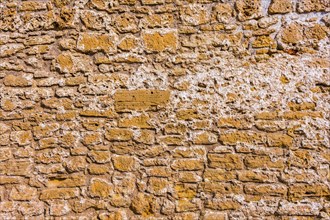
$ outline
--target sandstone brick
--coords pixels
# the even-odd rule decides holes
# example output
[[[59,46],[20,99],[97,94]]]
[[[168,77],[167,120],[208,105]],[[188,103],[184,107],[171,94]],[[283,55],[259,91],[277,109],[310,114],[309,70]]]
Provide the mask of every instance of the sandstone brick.
[[[218,22],[227,23],[232,19],[233,15],[233,9],[231,5],[227,3],[217,3],[212,9],[212,13],[214,17]]]
[[[173,157],[176,158],[190,158],[201,157],[205,155],[206,153],[204,148],[202,147],[188,147],[190,148],[183,147],[179,147],[174,150],[173,151]]]
[[[238,0],[235,5],[237,10],[238,10],[238,19],[241,21],[243,21],[258,18],[262,16],[262,8],[261,1],[259,0]]]
[[[115,113],[114,111],[110,109],[106,110],[99,110],[101,111],[95,110],[89,110],[85,109],[87,110],[82,110],[79,114],[80,116],[85,117],[90,117],[107,118],[113,118],[115,117]]]
[[[6,86],[15,87],[28,87],[32,85],[31,81],[28,79],[22,76],[11,75],[7,75],[3,80],[3,84]]]
[[[229,183],[215,182],[206,182],[204,183],[203,183],[201,187],[202,187],[203,191],[207,193],[216,193],[224,195],[231,194],[241,194],[243,191],[242,186],[234,184]]]
[[[125,13],[124,13],[115,17],[116,23],[116,27],[120,33],[126,33],[128,32],[135,33],[139,31],[137,20],[135,16],[131,14]]]
[[[244,162],[247,167],[254,168],[266,168],[283,169],[285,166],[285,162],[282,158],[275,160],[274,158],[273,161],[270,157],[266,156],[249,156],[245,158]]]
[[[147,188],[150,193],[157,195],[165,195],[168,191],[169,185],[170,185],[169,181],[165,178],[154,177],[150,177],[148,181],[148,188]]]
[[[286,185],[282,184],[257,184],[259,185],[253,184],[246,184],[244,187],[244,191],[248,194],[257,195],[261,195],[280,196],[284,196],[286,195],[288,190]]]
[[[174,187],[175,195],[176,197],[181,198],[193,199],[194,198],[197,196],[197,185],[195,184],[176,184]]]
[[[196,159],[177,159],[179,160],[174,160],[172,164],[171,165],[172,169],[177,170],[189,170],[187,171],[196,170],[200,170],[204,169],[204,162],[202,160]]]
[[[115,93],[114,97],[115,103],[115,107],[117,111],[134,110],[146,110],[154,108],[165,105],[169,100],[170,96],[170,92],[169,91],[157,90],[120,90]]]
[[[199,25],[204,24],[208,22],[210,18],[210,14],[206,7],[205,7],[202,5],[189,5],[182,7],[180,10],[180,17],[184,25]]]
[[[176,112],[176,115],[179,120],[190,120],[197,119],[201,118],[201,116],[196,109],[181,109]]]
[[[152,196],[141,193],[138,193],[134,198],[133,196],[132,202],[130,207],[133,212],[140,215],[145,216],[147,216],[153,213],[154,213],[155,205]]]
[[[152,128],[152,125],[150,123],[150,118],[146,115],[139,115],[141,116],[137,116],[128,118],[123,118],[118,121],[118,126],[121,127],[128,128],[132,127],[141,128]]]
[[[269,36],[262,35],[262,36],[255,37],[257,38],[253,41],[252,46],[252,47],[257,48],[269,47],[270,48],[276,48],[276,43],[274,39]]]
[[[64,162],[64,167],[70,172],[72,172],[83,171],[87,165],[86,158],[83,156],[75,156],[70,158]]]
[[[65,52],[63,52],[56,57],[54,64],[55,69],[61,73],[68,73],[85,72],[91,68],[91,61],[89,57],[85,55],[73,53]]]
[[[292,200],[296,201],[304,198],[313,197],[325,197],[330,195],[330,191],[329,186],[322,184],[295,184],[290,186],[289,187],[289,196],[291,199]]]
[[[109,197],[111,192],[112,192],[113,188],[110,184],[105,181],[101,179],[92,179],[89,188],[89,192],[92,197],[107,198]]]
[[[11,198],[9,199],[21,201],[27,200],[27,201],[36,199],[37,197],[37,189],[35,188],[24,185],[16,185],[18,186],[14,186],[10,192],[9,197]]]
[[[227,214],[228,213],[222,212],[213,211],[209,211],[205,213],[203,217],[204,220],[224,220],[228,219]]]
[[[62,216],[68,214],[70,211],[70,206],[68,202],[66,201],[54,201],[50,202],[49,212],[51,216]]]
[[[128,156],[114,156],[116,157],[112,157],[113,164],[115,169],[121,171],[130,171],[134,170],[136,166],[136,162],[134,157]]]
[[[101,16],[100,14],[96,13],[93,11],[84,11],[81,15],[80,17],[83,23],[88,29],[95,30],[102,30],[104,27],[105,17]]]
[[[205,207],[214,210],[238,210],[241,206],[241,204],[239,202],[231,200],[225,200],[215,199],[211,199],[213,200],[208,200],[205,205]]]
[[[282,34],[281,38],[284,43],[291,43],[293,44],[298,43],[303,40],[304,36],[303,35],[303,26],[297,23],[291,23],[291,24],[287,26],[282,30]]]
[[[44,203],[37,201],[30,201],[28,202],[24,202],[19,204],[18,211],[23,214],[21,215],[28,216],[37,216],[42,214],[44,210]]]
[[[172,52],[176,51],[176,50],[178,46],[178,40],[177,33],[173,31],[158,30],[155,30],[151,31],[147,31],[143,32],[142,37],[145,48],[147,52],[161,52],[168,51]]]
[[[162,4],[166,1],[162,0],[142,0],[142,4],[145,5],[157,5]]]
[[[183,135],[187,130],[187,126],[183,124],[179,123],[180,124],[166,124],[164,128],[165,133],[168,134],[179,134]]]
[[[83,138],[82,143],[85,145],[94,145],[102,143],[102,141],[103,137],[101,133],[94,132],[92,133],[86,133]]]
[[[33,11],[44,10],[46,9],[46,5],[45,2],[31,1],[23,1],[19,9],[21,11]]]
[[[303,0],[298,2],[297,3],[297,11],[300,13],[313,12],[324,11],[328,8],[330,7],[330,3],[326,1],[318,0],[312,1],[314,0]]]
[[[155,133],[154,131],[146,130],[142,130],[140,131],[134,135],[133,141],[134,140],[139,143],[150,145],[151,145],[155,143]]]
[[[177,177],[180,182],[187,183],[195,183],[200,182],[202,181],[202,177],[200,175],[198,171],[197,172],[193,171],[188,171],[182,172],[181,170],[177,176]]]
[[[0,123],[0,134],[3,134],[9,131],[10,131],[11,128],[12,127],[7,124],[5,123]]]
[[[195,211],[199,209],[198,199],[197,201],[195,200],[190,200],[183,198],[185,199],[181,199],[176,202],[176,211],[179,212]]]
[[[243,168],[243,164],[242,160],[239,155],[235,154],[208,154],[209,166],[209,167],[214,168],[219,168],[231,170],[234,169],[241,169]]]
[[[109,168],[107,165],[95,164],[90,164],[88,167],[88,172],[93,175],[100,175],[108,173],[110,169]]]
[[[132,36],[129,36],[124,38],[119,42],[118,47],[118,48],[124,51],[130,51],[134,49],[138,46],[138,40]]]
[[[105,163],[110,162],[110,152],[106,151],[91,151],[89,154],[89,156],[93,162],[100,163]]]
[[[266,135],[263,133],[255,132],[235,131],[234,132],[230,132],[222,134],[220,132],[220,140],[223,144],[234,145],[237,143],[241,143],[256,144],[264,143],[266,140]]]
[[[79,190],[75,188],[55,188],[53,189],[46,189],[42,190],[40,196],[40,200],[44,200],[61,199],[66,199],[77,198],[75,197],[79,196]]]
[[[12,132],[10,136],[10,139],[15,142],[19,145],[21,146],[28,145],[31,143],[32,139],[32,135],[31,131],[14,131],[16,132]]]
[[[116,40],[114,36],[103,34],[84,33],[79,36],[77,43],[77,49],[83,52],[88,53],[94,53],[100,51],[102,51],[106,53],[111,53],[115,52],[116,48],[115,47]]]
[[[226,117],[222,117],[217,120],[217,126],[221,128],[230,128],[243,129],[247,129],[251,127],[251,123],[249,121],[244,118],[240,118]]]
[[[15,103],[8,99],[3,99],[1,102],[1,108],[6,111],[12,111],[17,107]]]
[[[0,162],[8,160],[12,158],[13,156],[12,152],[10,148],[0,148]]]
[[[107,130],[105,134],[105,138],[110,141],[128,141],[132,139],[133,137],[133,132],[131,130],[125,129],[120,129],[115,128]]]
[[[292,12],[293,8],[293,2],[290,0],[272,0],[271,5],[270,3],[269,10],[268,8],[269,13],[274,14],[283,14],[287,13]]]
[[[220,169],[216,168],[218,169],[205,169],[204,175],[203,176],[206,182],[207,181],[211,182],[216,181],[227,181],[236,179],[236,175],[234,171],[228,171]]]
[[[242,181],[243,182],[260,182],[258,183],[267,182],[276,182],[277,180],[277,178],[275,174],[266,172],[261,172],[249,170],[243,170],[238,172],[238,180]]]
[[[68,78],[65,80],[65,84],[68,86],[77,86],[81,84],[85,84],[87,81],[85,77],[83,76],[79,76],[75,77],[72,77]]]
[[[47,181],[47,186],[51,188],[54,187],[74,187],[85,186],[86,184],[86,179],[83,175],[79,174],[74,174],[70,175],[58,175],[57,178],[52,178]]]
[[[214,134],[210,132],[203,132],[195,134],[194,138],[193,139],[193,143],[199,145],[204,145],[213,144],[217,143],[218,138],[217,135]]]

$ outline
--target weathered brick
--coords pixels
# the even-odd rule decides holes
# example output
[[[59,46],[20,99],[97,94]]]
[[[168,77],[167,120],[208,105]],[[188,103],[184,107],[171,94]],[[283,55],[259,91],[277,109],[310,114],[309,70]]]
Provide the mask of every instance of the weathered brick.
[[[170,96],[170,92],[169,91],[157,90],[120,90],[115,93],[114,97],[115,103],[115,107],[117,111],[138,110],[147,110],[157,108],[158,106],[162,106],[166,104],[169,100]]]
[[[109,197],[111,192],[112,192],[113,188],[111,185],[104,180],[100,179],[92,179],[89,188],[89,192],[92,197],[107,198]]]
[[[6,86],[15,87],[27,87],[32,85],[31,80],[28,79],[22,76],[11,75],[7,75],[3,80],[3,84]]]
[[[115,128],[107,130],[105,134],[105,138],[110,141],[128,141],[132,139],[133,137],[133,132],[131,130],[118,128]]]
[[[270,3],[269,10],[268,8],[269,13],[274,14],[283,14],[287,13],[292,12],[293,8],[293,4],[292,0],[272,0],[271,5]]]
[[[52,189],[46,189],[42,190],[40,196],[40,200],[44,200],[59,199],[69,199],[78,197],[80,193],[79,194],[79,189],[73,188],[54,188]]]
[[[147,52],[161,52],[168,51],[172,52],[176,51],[176,50],[178,46],[178,40],[177,33],[173,31],[161,30],[154,30],[152,31],[145,31],[142,36],[144,46]]]
[[[235,154],[208,154],[209,167],[214,168],[220,168],[229,170],[238,169],[242,169],[243,167],[243,162],[239,155]]]
[[[175,159],[171,165],[172,169],[177,170],[200,170],[204,169],[204,162],[202,160],[198,159],[177,159],[176,161]]]
[[[94,53],[100,51],[102,51],[106,53],[110,53],[115,52],[116,48],[115,47],[116,40],[114,36],[103,34],[84,33],[79,36],[77,43],[77,46],[78,50],[79,50],[86,53],[90,52]]]
[[[134,170],[136,166],[136,162],[134,157],[128,156],[114,156],[116,157],[112,157],[113,164],[115,169],[121,171],[132,171]]]

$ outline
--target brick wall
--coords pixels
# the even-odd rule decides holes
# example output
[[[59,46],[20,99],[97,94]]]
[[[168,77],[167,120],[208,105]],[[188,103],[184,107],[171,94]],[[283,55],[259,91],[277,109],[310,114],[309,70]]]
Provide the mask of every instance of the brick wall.
[[[330,219],[330,94],[330,49],[329,45],[330,3],[326,0],[140,0],[0,0],[0,219],[162,219],[185,220],[196,219],[214,220],[231,219]]]

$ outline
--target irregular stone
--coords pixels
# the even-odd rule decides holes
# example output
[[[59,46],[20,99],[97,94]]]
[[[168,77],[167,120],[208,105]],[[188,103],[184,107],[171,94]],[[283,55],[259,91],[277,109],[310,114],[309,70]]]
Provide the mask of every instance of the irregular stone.
[[[100,51],[107,53],[112,53],[116,51],[115,45],[116,41],[116,40],[115,36],[103,34],[86,33],[82,33],[79,37],[77,43],[77,49],[85,53],[94,53]]]
[[[178,46],[178,38],[176,33],[172,30],[166,30],[160,29],[162,30],[157,30],[147,31],[143,32],[142,37],[145,48],[147,52],[161,52],[168,51],[172,52],[176,51],[176,50]]]

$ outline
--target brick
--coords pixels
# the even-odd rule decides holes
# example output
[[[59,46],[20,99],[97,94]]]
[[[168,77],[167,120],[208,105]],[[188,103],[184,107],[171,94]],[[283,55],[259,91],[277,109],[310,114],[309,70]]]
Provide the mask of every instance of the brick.
[[[206,169],[203,176],[206,182],[207,181],[211,182],[216,181],[227,181],[236,179],[236,173],[233,171],[222,170],[217,168],[218,169]]]
[[[176,50],[178,46],[178,37],[176,32],[174,31],[156,30],[152,30],[154,31],[147,31],[142,34],[142,38],[145,49],[148,52],[161,52],[168,51],[172,52],[176,51]]]
[[[146,130],[142,130],[136,133],[135,134],[134,138],[132,139],[139,143],[150,145],[151,145],[155,143],[155,133],[154,131]]]
[[[110,184],[105,181],[101,179],[92,179],[89,188],[89,192],[92,197],[104,198],[108,198],[109,197],[111,192],[112,192],[113,188]]]
[[[220,168],[229,170],[238,169],[242,169],[243,167],[243,162],[239,155],[235,154],[208,154],[209,167],[214,168]]]
[[[155,205],[153,200],[152,196],[141,193],[138,193],[137,195],[133,197],[131,207],[130,205],[131,210],[135,213],[143,216],[147,216],[153,213],[155,208],[154,205]]]
[[[148,181],[148,185],[147,190],[153,194],[156,195],[165,195],[168,191],[170,183],[169,182],[167,179],[168,178],[150,177]]]
[[[214,210],[238,210],[241,206],[241,204],[239,202],[231,200],[225,200],[215,199],[211,199],[213,200],[208,200],[205,205],[205,207]]]
[[[292,12],[293,8],[293,4],[292,0],[272,0],[271,4],[270,5],[268,10],[270,14],[283,14],[287,13]]]
[[[195,170],[200,170],[204,169],[204,162],[202,160],[194,159],[177,159],[179,160],[174,160],[172,164],[171,165],[172,169],[177,170],[184,170],[188,171]]]
[[[31,80],[28,79],[22,76],[8,75],[7,74],[3,80],[3,84],[6,86],[15,87],[28,87],[32,85]]]
[[[40,196],[40,200],[44,200],[61,199],[68,199],[75,198],[79,196],[79,190],[74,188],[56,188],[52,189],[46,189],[42,190]]]
[[[170,92],[169,91],[157,90],[120,90],[115,93],[114,97],[115,103],[115,107],[117,111],[138,110],[146,110],[156,108],[159,106],[165,105],[169,100],[170,96]]]
[[[238,18],[240,21],[244,21],[252,19],[259,18],[262,16],[262,8],[261,1],[259,0],[238,0],[235,5],[238,12]]]
[[[320,0],[314,0],[316,1],[310,0],[304,0],[297,2],[297,11],[300,13],[312,12],[325,11],[328,7],[329,9],[330,4],[329,2]]]
[[[47,187],[51,188],[56,187],[60,187],[58,188],[65,187],[74,187],[85,186],[86,184],[86,177],[80,174],[73,174],[71,175],[59,175],[55,178],[50,178],[47,182]]]
[[[115,128],[107,130],[105,134],[105,138],[110,141],[128,141],[132,139],[133,137],[133,132],[131,130],[125,129],[120,129]]]
[[[113,164],[115,169],[121,171],[133,171],[135,168],[136,164],[135,158],[130,156],[114,156],[116,157],[112,157]]]
[[[265,196],[263,195],[278,196],[285,197],[285,194],[286,196],[288,190],[286,185],[282,184],[246,184],[244,187],[244,189],[245,193],[255,195],[260,195]]]
[[[206,145],[213,144],[217,143],[218,138],[217,135],[214,134],[210,132],[199,132],[201,133],[196,133],[193,138],[193,143],[199,145]]]
[[[281,158],[272,160],[269,156],[249,156],[244,159],[244,163],[247,167],[252,168],[266,168],[283,169],[285,166],[285,161]]]
[[[31,200],[35,200],[37,197],[37,189],[35,188],[24,185],[16,185],[18,186],[14,186],[10,192],[9,196],[11,200],[22,201],[27,200],[27,201]]]
[[[192,5],[183,6],[180,10],[180,17],[184,25],[199,25],[204,24],[208,22],[210,18],[210,14],[206,7],[202,5],[194,5],[190,4]]]
[[[90,52],[93,53],[100,51],[107,53],[111,53],[116,51],[115,46],[116,40],[114,36],[103,34],[82,33],[79,37],[77,43],[77,49],[83,52],[88,53]]]
[[[123,118],[118,121],[118,125],[119,127],[128,128],[152,128],[152,126],[150,123],[150,118],[146,115],[139,115],[141,116],[137,116],[128,118]]]
[[[296,184],[289,186],[289,197],[294,201],[299,200],[304,198],[313,197],[325,197],[330,195],[330,191],[329,186],[322,184],[316,183],[318,184]]]

